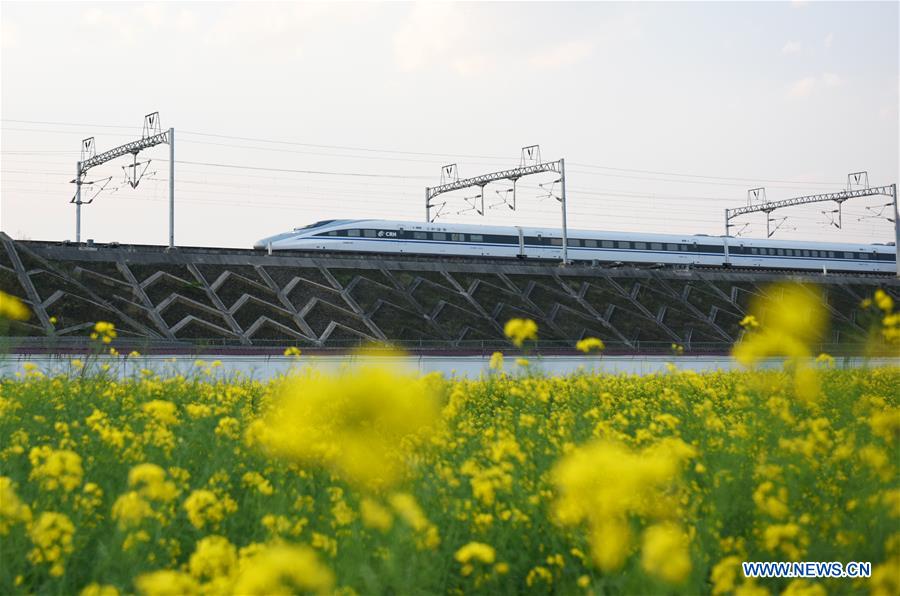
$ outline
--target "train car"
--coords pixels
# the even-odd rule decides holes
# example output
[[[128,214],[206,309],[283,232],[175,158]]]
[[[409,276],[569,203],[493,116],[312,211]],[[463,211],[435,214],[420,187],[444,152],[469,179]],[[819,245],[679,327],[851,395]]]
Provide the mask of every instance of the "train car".
[[[701,235],[686,235],[570,230],[568,234],[568,259],[575,261],[594,261],[752,268],[816,269],[874,272],[891,272],[895,270],[895,251],[892,245],[870,245],[747,239]],[[363,220],[325,220],[260,240],[253,247],[272,251],[291,250],[308,250],[414,254],[557,260],[562,258],[562,230],[551,228],[485,226],[466,224],[441,224],[367,219]]]
[[[797,269],[840,270],[867,272],[896,272],[896,253],[893,245],[879,244],[847,244],[735,238],[729,237],[727,241],[728,263],[733,267]]]

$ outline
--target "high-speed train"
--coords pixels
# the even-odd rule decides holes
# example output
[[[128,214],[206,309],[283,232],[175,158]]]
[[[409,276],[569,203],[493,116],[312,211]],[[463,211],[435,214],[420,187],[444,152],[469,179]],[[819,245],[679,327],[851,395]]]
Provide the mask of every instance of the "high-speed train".
[[[737,237],[568,230],[568,259],[574,261],[593,261],[729,267],[835,270],[866,272],[892,272],[896,270],[896,253],[893,244],[846,244],[750,239]],[[562,259],[562,234],[560,229],[443,224],[366,219],[362,220],[324,220],[258,241],[253,248],[273,251],[308,250],[466,256],[558,260]]]

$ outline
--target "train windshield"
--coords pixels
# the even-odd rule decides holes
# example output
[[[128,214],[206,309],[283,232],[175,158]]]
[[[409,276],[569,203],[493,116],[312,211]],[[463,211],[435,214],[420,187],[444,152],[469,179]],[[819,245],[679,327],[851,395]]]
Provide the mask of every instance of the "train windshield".
[[[322,220],[299,228],[295,228],[295,231],[311,229],[314,228],[329,224],[336,221],[338,221],[334,219],[329,220]]]

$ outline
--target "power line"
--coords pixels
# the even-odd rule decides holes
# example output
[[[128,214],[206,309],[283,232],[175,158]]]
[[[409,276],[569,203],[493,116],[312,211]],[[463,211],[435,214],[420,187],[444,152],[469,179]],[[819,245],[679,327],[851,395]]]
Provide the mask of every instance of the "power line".
[[[356,155],[327,153],[270,147],[262,147],[246,145],[240,145],[228,143],[218,143],[205,141],[187,140],[182,142],[190,144],[197,144],[242,149],[296,154],[313,155],[323,157],[332,157],[354,159],[379,160],[387,160],[420,163],[425,163],[433,165],[439,163],[434,160],[429,160],[390,156]],[[440,157],[456,157],[451,155],[444,155]]]
[[[256,166],[245,166],[234,164],[227,164],[208,162],[200,162],[175,160],[175,164],[183,164],[246,170],[309,174],[318,175],[326,175],[383,178],[404,179],[431,179],[431,177],[425,176],[417,176],[393,174],[383,174],[352,172],[339,172],[315,170],[307,170],[280,168],[272,168]]]
[[[135,130],[141,130],[141,127],[103,124],[74,123],[51,121],[44,121],[28,120],[14,119],[0,118],[0,121],[17,123],[30,124],[74,126],[80,126],[94,128],[109,128]]]
[[[660,175],[701,178],[721,180],[729,180],[749,182],[757,182],[778,183],[806,185],[840,186],[842,183],[809,181],[794,181],[774,179],[754,178],[730,177],[716,176],[670,172],[615,167],[596,165],[572,162],[574,166],[629,172],[642,173]]]
[[[643,180],[659,182],[686,184],[727,186],[738,187],[746,189],[749,184],[738,182],[706,181],[690,180],[686,180],[666,178],[650,178],[643,176],[635,176],[624,174],[618,174],[598,172],[592,172],[581,170],[573,170],[571,172],[590,175]],[[797,191],[797,187],[777,186],[769,186],[769,188],[776,188]],[[834,183],[829,186],[841,188],[841,183]],[[817,185],[822,183],[816,183]]]
[[[283,145],[377,153],[388,153],[402,155],[483,159],[507,162],[513,161],[505,156],[430,152],[386,149],[341,145],[307,143],[303,142],[219,134],[184,130],[182,134],[206,137]],[[786,184],[816,186],[842,186],[841,183],[818,181],[798,181],[752,177],[723,176],[620,167],[576,162],[572,162],[573,166],[613,171],[712,180],[742,182],[733,186],[743,186],[746,182],[755,183]],[[131,130],[135,127],[24,120],[0,119],[6,122],[76,126],[93,126]],[[230,144],[217,144],[222,146],[248,149],[267,150],[276,150],[260,147],[241,146]],[[354,158],[365,158],[362,156],[311,153],[315,155]],[[665,182],[685,182],[654,178],[637,178]],[[74,134],[70,131],[55,131],[70,134]],[[34,129],[10,129],[30,131]],[[189,141],[195,143],[205,143],[202,141]],[[697,184],[707,184],[702,182],[693,182]],[[594,175],[612,175],[595,173]]]

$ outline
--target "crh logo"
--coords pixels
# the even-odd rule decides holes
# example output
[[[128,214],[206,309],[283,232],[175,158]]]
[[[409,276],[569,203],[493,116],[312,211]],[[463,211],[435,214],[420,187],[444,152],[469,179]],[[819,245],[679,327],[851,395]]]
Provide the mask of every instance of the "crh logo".
[[[391,237],[396,238],[397,236],[397,232],[391,231],[378,231],[377,234],[378,237]]]

